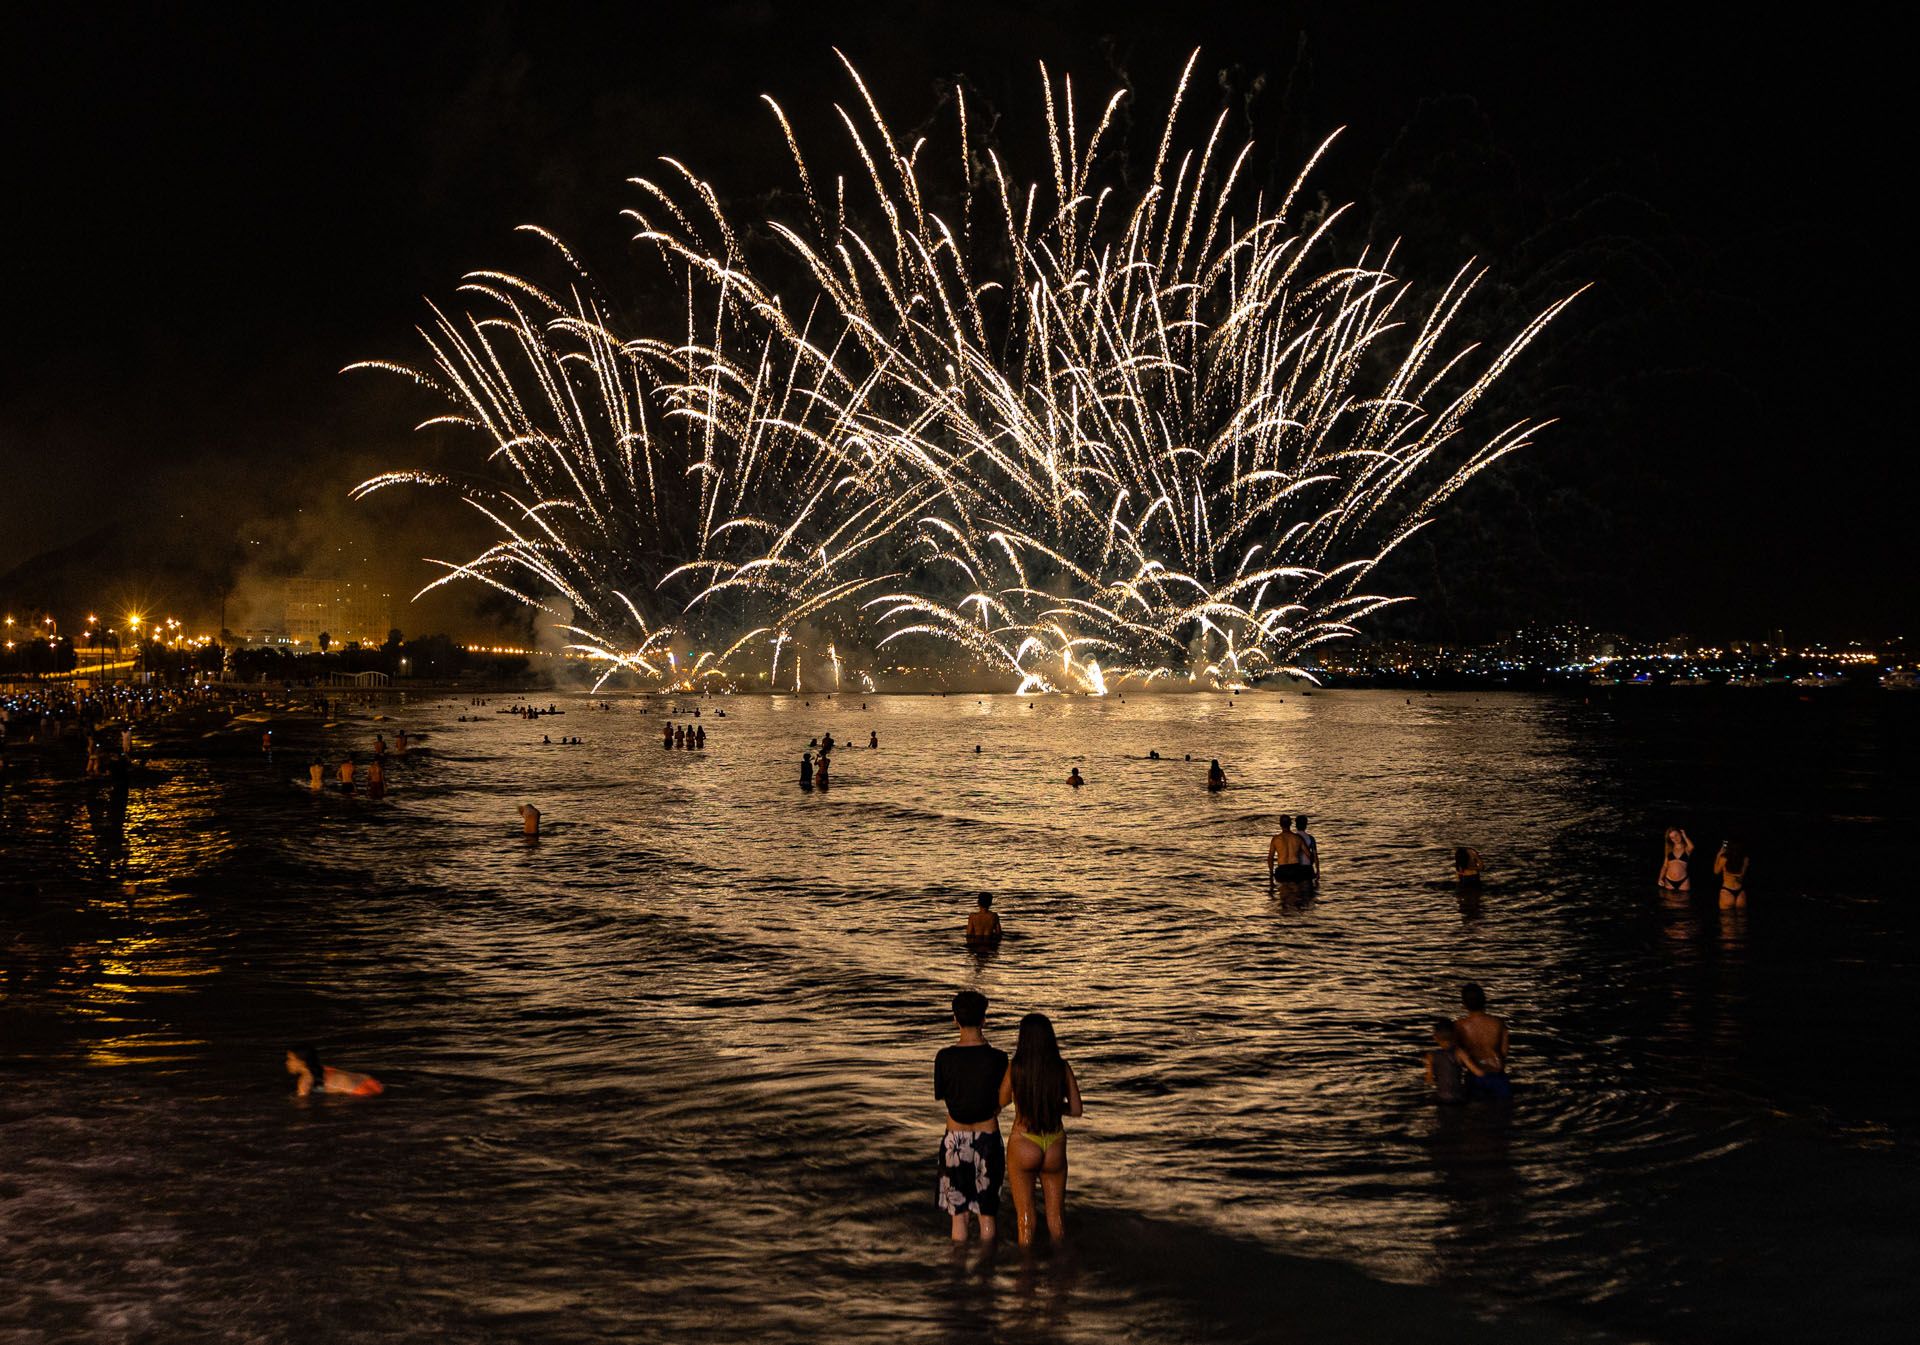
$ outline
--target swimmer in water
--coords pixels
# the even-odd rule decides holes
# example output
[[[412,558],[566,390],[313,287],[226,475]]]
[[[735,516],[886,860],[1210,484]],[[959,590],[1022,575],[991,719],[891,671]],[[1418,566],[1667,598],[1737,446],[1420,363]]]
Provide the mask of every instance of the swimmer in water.
[[[1086,783],[1084,779],[1081,775],[1077,767],[1071,767],[1067,782],[1071,787],[1078,788],[1082,786]]]
[[[877,730],[870,731],[869,749],[877,749],[878,745],[877,734]]]
[[[1207,776],[1207,788],[1211,791],[1217,791],[1223,789],[1226,784],[1226,777],[1218,759],[1212,759]]]
[[[982,750],[981,746],[977,743],[973,751],[976,754],[980,754]]]
[[[978,898],[978,909],[969,915],[966,932],[967,942],[972,945],[985,945],[998,944],[1003,934],[1003,929],[998,915],[992,911],[993,895],[984,891]]]
[[[1665,835],[1663,861],[1659,875],[1659,887],[1664,892],[1681,893],[1690,891],[1690,859],[1694,846],[1684,829],[1676,826],[1667,828]]]
[[[551,745],[551,741],[550,736],[543,734],[543,745]]]
[[[317,756],[310,761],[308,771],[310,789],[316,793],[324,789],[325,768],[321,760]]]
[[[310,1045],[297,1045],[286,1049],[285,1070],[293,1079],[293,1093],[299,1097],[306,1097],[316,1092],[342,1094],[361,1097],[379,1096],[384,1090],[383,1085],[372,1076],[323,1065],[315,1049]]]
[[[1157,749],[1151,749],[1147,759],[1157,761],[1161,759]]]
[[[1460,883],[1476,885],[1480,882],[1482,874],[1482,861],[1479,852],[1472,847],[1461,846],[1454,849],[1454,863],[1457,879]]]
[[[541,815],[538,809],[530,804],[522,804],[518,810],[523,822],[523,835],[529,838],[538,838],[539,830]]]

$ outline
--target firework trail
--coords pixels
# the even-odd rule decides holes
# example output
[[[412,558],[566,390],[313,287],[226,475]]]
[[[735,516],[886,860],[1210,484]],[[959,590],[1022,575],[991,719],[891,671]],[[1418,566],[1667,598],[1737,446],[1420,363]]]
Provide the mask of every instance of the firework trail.
[[[450,421],[482,432],[516,487],[450,482],[503,528],[502,542],[447,574],[490,582],[551,611],[563,599],[579,649],[617,669],[681,674],[681,649],[704,672],[764,638],[775,664],[796,623],[822,615],[880,643],[929,636],[1016,677],[1023,690],[1103,690],[1118,678],[1232,683],[1284,669],[1398,597],[1367,591],[1373,569],[1477,473],[1530,440],[1538,421],[1476,432],[1470,414],[1495,379],[1573,296],[1549,307],[1496,351],[1449,348],[1448,332],[1482,275],[1468,266],[1422,307],[1385,257],[1323,261],[1339,211],[1305,229],[1292,218],[1304,171],[1277,203],[1243,187],[1253,146],[1227,143],[1224,111],[1197,145],[1174,155],[1189,60],[1143,190],[1108,182],[1117,93],[1082,135],[1071,82],[1042,77],[1050,182],[1022,184],[970,136],[964,92],[956,90],[952,199],[924,180],[925,139],[903,150],[850,63],[859,112],[837,109],[859,169],[822,194],[783,112],[768,99],[797,169],[805,220],[768,222],[805,279],[808,313],[797,321],[744,256],[714,190],[672,160],[630,216],[687,293],[686,329],[672,342],[614,337],[584,275],[565,304],[510,276],[471,277],[469,288],[498,311],[427,331],[433,369],[414,373],[454,402]],[[361,489],[428,478],[395,472]]]

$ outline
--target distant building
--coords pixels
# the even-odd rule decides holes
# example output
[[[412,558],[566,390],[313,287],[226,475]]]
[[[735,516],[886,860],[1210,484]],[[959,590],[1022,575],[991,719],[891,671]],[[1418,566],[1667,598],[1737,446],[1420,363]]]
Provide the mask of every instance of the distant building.
[[[285,582],[283,627],[287,639],[294,643],[317,647],[320,634],[329,634],[332,648],[340,648],[354,641],[370,647],[384,643],[391,628],[391,595],[372,585],[329,578],[301,578]]]

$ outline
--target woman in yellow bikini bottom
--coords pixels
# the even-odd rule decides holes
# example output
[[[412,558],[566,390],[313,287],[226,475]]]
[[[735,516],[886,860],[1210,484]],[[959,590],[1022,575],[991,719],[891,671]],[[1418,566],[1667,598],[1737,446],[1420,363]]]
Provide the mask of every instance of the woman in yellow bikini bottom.
[[[1032,1242],[1035,1222],[1034,1182],[1037,1177],[1044,1192],[1044,1210],[1050,1237],[1055,1243],[1065,1238],[1064,1203],[1068,1167],[1063,1118],[1081,1116],[1082,1107],[1077,1078],[1060,1053],[1051,1022],[1036,1012],[1022,1019],[1016,1052],[1000,1085],[1000,1101],[1016,1107],[1011,1142],[1007,1147],[1008,1180],[1016,1212],[1018,1240],[1023,1246]]]

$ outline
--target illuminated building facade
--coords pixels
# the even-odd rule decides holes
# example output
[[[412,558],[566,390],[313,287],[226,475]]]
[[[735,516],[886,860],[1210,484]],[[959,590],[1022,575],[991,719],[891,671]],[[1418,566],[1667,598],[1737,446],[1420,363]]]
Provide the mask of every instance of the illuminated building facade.
[[[323,631],[331,637],[331,647],[338,648],[355,641],[365,646],[377,646],[385,642],[391,626],[391,595],[376,586],[330,578],[301,578],[285,582],[283,623],[286,638],[294,644],[316,646]]]

